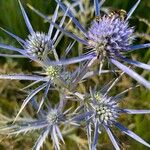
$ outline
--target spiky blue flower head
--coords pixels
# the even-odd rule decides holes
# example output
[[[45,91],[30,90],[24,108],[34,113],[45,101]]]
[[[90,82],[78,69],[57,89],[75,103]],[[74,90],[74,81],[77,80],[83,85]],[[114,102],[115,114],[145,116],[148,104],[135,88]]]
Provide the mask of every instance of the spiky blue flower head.
[[[110,139],[116,150],[120,150],[120,146],[116,136],[111,129],[113,126],[116,127],[124,133],[131,137],[132,138],[150,148],[150,144],[146,142],[141,138],[137,135],[122,125],[118,122],[119,117],[123,114],[149,114],[150,110],[137,110],[122,108],[120,108],[119,103],[120,102],[123,95],[132,88],[126,90],[112,97],[108,96],[108,93],[110,90],[115,84],[117,80],[110,84],[109,84],[104,88],[100,90],[90,90],[90,93],[79,97],[82,99],[81,103],[83,103],[81,109],[80,110],[85,112],[80,112],[79,116],[77,117],[81,119],[78,121],[82,121],[85,120],[87,124],[86,128],[89,144],[89,146],[91,150],[95,150],[98,141],[99,133],[101,133],[102,126],[105,129],[110,138]]]
[[[113,57],[121,55],[121,52],[126,50],[132,42],[134,38],[133,33],[133,28],[128,26],[128,22],[123,19],[119,14],[115,13],[113,13],[109,15],[105,15],[102,17],[100,17],[94,21],[93,22],[90,29],[88,31],[88,43],[89,43],[88,47],[93,49],[96,51],[97,55],[100,55],[100,57]]]
[[[52,49],[53,44],[51,40],[48,35],[47,35],[44,33],[36,32],[28,36],[28,39],[26,39],[26,43],[25,46],[27,53],[28,54],[35,57],[42,57],[48,54]]]
[[[58,123],[59,119],[59,113],[58,115],[57,110],[53,110],[49,112],[47,116],[47,120],[50,124],[54,124]]]
[[[46,69],[46,75],[52,80],[59,78],[61,73],[61,67],[57,66],[48,66]]]
[[[26,39],[23,39],[16,35],[0,27],[1,31],[2,30],[10,36],[14,38],[21,46],[23,48],[18,48],[1,43],[0,42],[0,46],[1,48],[17,52],[21,54],[21,55],[11,55],[11,57],[21,57],[22,59],[22,55],[27,58],[28,58],[36,62],[42,66],[50,65],[50,63],[48,63],[50,59],[48,54],[52,54],[52,57],[54,57],[56,61],[57,60],[59,59],[55,48],[56,48],[57,45],[62,37],[59,33],[60,33],[60,30],[55,30],[55,33],[54,30],[54,25],[50,24],[49,27],[48,32],[46,33],[41,32],[37,31],[34,30],[26,13],[20,1],[21,0],[18,0],[21,10],[24,20],[29,31],[29,33]],[[58,18],[58,13],[59,7],[57,4],[57,8],[56,6],[55,11],[52,17],[53,22],[55,22]],[[66,16],[65,14],[61,19],[59,25],[60,26],[62,26],[65,20]],[[2,55],[0,54],[1,56],[5,56],[2,54]]]
[[[39,115],[38,113],[38,118],[34,119],[30,118],[30,119],[25,117],[21,119],[17,119],[15,123],[13,124],[6,125],[0,128],[0,134],[5,135],[17,135],[21,133],[23,133],[40,130],[41,131],[39,137],[34,145],[33,149],[38,150],[42,147],[43,143],[45,142],[47,137],[50,135],[54,146],[55,150],[60,150],[60,140],[64,143],[63,137],[61,131],[59,127],[60,126],[71,123],[71,121],[69,122],[67,117],[69,110],[67,110],[63,112],[61,108],[60,107],[52,108],[48,106],[48,110],[40,110]],[[32,106],[35,107],[35,104]],[[37,106],[37,103],[36,104]]]
[[[92,110],[94,113],[95,114],[93,119],[94,122],[97,121],[100,123],[103,123],[107,125],[111,125],[113,122],[114,121],[119,117],[119,112],[118,105],[115,101],[111,101],[111,98],[109,97],[103,97],[103,95],[102,94],[97,92],[98,93],[94,93],[93,98],[91,98],[92,102],[94,99],[95,103],[90,103],[90,108],[91,106]]]
[[[57,85],[55,86],[59,86],[61,87],[65,84],[66,84],[66,88],[71,82],[72,78],[71,72],[67,71],[65,67],[61,66],[50,66],[52,65],[49,66],[45,69],[45,73],[50,80],[55,84]]]
[[[46,119],[47,117],[47,122],[52,125],[59,124],[59,123],[64,121],[66,117],[65,116],[64,114],[60,112],[56,109],[54,109],[50,110],[47,114]]]

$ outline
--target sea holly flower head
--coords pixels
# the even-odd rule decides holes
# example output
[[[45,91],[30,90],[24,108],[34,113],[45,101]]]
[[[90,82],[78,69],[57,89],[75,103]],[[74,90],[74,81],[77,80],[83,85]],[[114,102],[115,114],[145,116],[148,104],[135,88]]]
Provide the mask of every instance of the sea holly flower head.
[[[94,118],[94,121],[98,120],[101,123],[105,123],[107,125],[111,125],[113,121],[114,121],[118,118],[119,114],[119,112],[117,108],[118,106],[116,102],[112,102],[111,99],[112,98],[103,97],[101,93],[96,93],[98,92],[94,93],[94,100],[91,96],[92,101],[95,101],[93,106],[93,103],[90,103],[90,108],[92,108],[91,112],[92,111],[94,111],[94,115],[95,113],[93,120]]]
[[[91,150],[95,150],[98,140],[99,135],[103,126],[112,142],[112,143],[116,150],[120,150],[120,145],[118,141],[116,136],[111,129],[114,126],[121,130],[121,131],[137,141],[143,144],[148,147],[150,147],[150,144],[145,141],[137,135],[122,125],[118,122],[119,117],[123,114],[149,114],[150,110],[137,110],[122,108],[120,108],[119,103],[122,99],[122,96],[128,91],[133,88],[130,88],[114,96],[109,96],[108,93],[112,88],[118,81],[118,77],[115,81],[100,90],[95,90],[97,89],[91,90],[90,88],[90,94],[87,93],[87,94],[83,96],[79,96],[79,99],[81,99],[81,103],[82,105],[80,106],[79,113],[77,118],[80,118],[79,122],[82,121],[86,121],[87,125],[86,127],[88,140],[89,142],[89,147]]]
[[[33,148],[34,149],[39,150],[42,146],[46,139],[50,134],[51,138],[51,139],[56,150],[60,150],[60,145],[59,140],[60,140],[64,143],[63,137],[61,131],[59,127],[59,125],[63,125],[67,122],[69,124],[67,117],[69,110],[66,110],[64,113],[59,107],[53,108],[52,108],[48,106],[48,110],[40,110],[39,115],[38,113],[38,118],[34,119],[30,118],[30,119],[25,117],[20,119],[18,118],[14,124],[11,124],[9,123],[1,128],[0,130],[0,134],[5,135],[17,135],[21,133],[24,133],[39,130],[41,131],[40,135],[35,144]]]
[[[59,86],[62,86],[61,84],[63,83],[61,82],[57,82],[58,80],[61,81],[60,80],[66,83],[66,86],[70,84],[72,80],[72,73],[66,70],[67,69],[63,66],[50,66],[52,65],[48,66],[45,70],[46,73],[45,73],[50,80],[55,84]]]
[[[49,53],[52,49],[52,46],[53,44],[51,40],[48,35],[44,34],[46,33],[35,32],[37,33],[33,33],[33,34],[28,36],[28,39],[26,39],[26,43],[25,47],[27,51],[27,55],[28,54],[35,57],[43,57]]]
[[[47,118],[46,116],[48,123],[49,121],[49,124],[53,125],[58,124],[64,121],[65,121],[66,118],[64,114],[60,112],[56,109],[51,109],[47,114]]]
[[[133,33],[133,28],[129,27],[128,26],[128,22],[126,21],[117,14],[117,12],[114,12],[108,15],[105,15],[94,20],[92,24],[90,29],[88,31],[88,44],[89,42],[88,48],[91,49],[95,50],[97,54],[97,56],[101,57],[105,57],[103,59],[106,57],[115,57],[115,55],[121,55],[121,51],[125,51],[132,42],[134,38]]]
[[[61,39],[62,37],[62,35],[59,30],[55,30],[55,33],[54,30],[54,25],[50,24],[49,27],[48,32],[46,33],[39,31],[35,31],[32,26],[28,17],[20,1],[21,0],[18,0],[21,10],[24,20],[29,31],[29,33],[26,39],[23,39],[16,35],[12,33],[1,27],[0,28],[0,29],[13,38],[20,44],[22,48],[17,48],[13,46],[5,45],[7,44],[0,43],[0,47],[6,50],[8,50],[16,52],[21,54],[22,55],[16,55],[18,54],[12,55],[10,56],[13,57],[13,56],[18,58],[20,56],[21,59],[23,54],[24,58],[28,58],[36,62],[42,66],[42,67],[48,65],[46,64],[50,65],[49,60],[50,60],[49,55],[50,54],[57,60],[59,59],[56,51],[56,47]],[[59,7],[57,4],[57,6],[54,13],[52,17],[53,22],[55,22],[57,19],[58,21],[58,13]],[[59,26],[61,27],[63,25],[66,18],[66,15],[63,15],[59,22]],[[2,54],[1,54],[0,55],[2,56],[6,56]],[[5,55],[7,56],[7,54]]]
[[[51,80],[55,79],[59,77],[60,77],[61,69],[61,67],[57,66],[48,66],[46,69],[46,74],[49,78],[50,77]]]
[[[59,119],[59,116],[56,110],[53,110],[49,112],[47,116],[47,120],[50,124],[54,124],[58,123]]]

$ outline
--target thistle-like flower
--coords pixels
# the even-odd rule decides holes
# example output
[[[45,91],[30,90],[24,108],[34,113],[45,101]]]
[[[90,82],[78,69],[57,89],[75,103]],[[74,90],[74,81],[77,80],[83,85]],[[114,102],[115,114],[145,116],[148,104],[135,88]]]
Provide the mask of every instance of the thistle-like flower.
[[[125,93],[132,89],[133,87],[130,88],[114,96],[109,97],[108,93],[117,82],[118,82],[119,78],[118,78],[113,82],[111,82],[105,86],[100,90],[99,91],[95,89],[93,90],[90,89],[90,94],[87,94],[83,95],[79,93],[75,95],[80,99],[81,99],[81,104],[78,109],[79,111],[78,117],[76,116],[77,117],[79,122],[82,121],[86,121],[86,128],[88,141],[89,145],[89,149],[94,150],[96,149],[97,141],[98,143],[98,138],[99,134],[101,134],[103,128],[105,129],[112,143],[116,150],[120,150],[120,140],[119,142],[116,136],[113,132],[111,128],[114,126],[118,128],[122,132],[134,139],[140,143],[144,144],[145,146],[150,147],[150,145],[137,135],[122,125],[117,121],[119,117],[123,114],[149,114],[150,110],[137,110],[122,108],[119,107],[119,103],[120,103]]]
[[[33,34],[28,36],[28,39],[26,41],[26,46],[25,46],[27,51],[27,55],[28,54],[35,57],[39,57],[43,58],[42,57],[47,55],[52,49],[53,44],[51,40],[48,36],[49,35],[44,34],[44,33],[37,32]]]
[[[72,20],[75,24],[78,29],[83,33],[86,39],[83,39],[72,33],[71,33],[60,27],[55,23],[51,20],[50,20],[44,15],[32,7],[29,7],[39,15],[50,22],[57,28],[63,32],[70,37],[78,41],[87,46],[87,49],[90,50],[88,53],[73,59],[71,59],[67,61],[60,61],[53,64],[69,64],[94,59],[92,58],[100,59],[100,73],[105,60],[109,60],[107,62],[112,64],[114,65],[139,82],[149,89],[150,89],[150,82],[149,82],[142,77],[131,69],[120,62],[126,62],[134,66],[142,68],[148,70],[150,70],[150,65],[139,62],[134,60],[128,59],[125,55],[126,52],[128,52],[136,50],[150,47],[150,43],[138,45],[132,45],[132,43],[135,37],[133,35],[134,30],[133,27],[129,27],[129,19],[137,7],[140,2],[140,0],[137,1],[137,2],[126,15],[124,10],[120,10],[120,12],[113,12],[107,15],[101,16],[100,15],[100,7],[101,5],[98,0],[94,0],[95,4],[95,11],[96,19],[91,23],[91,27],[87,30],[84,29],[84,28],[74,16],[72,12],[71,12],[61,1],[57,0],[56,1],[59,5],[66,13],[67,10],[67,14]]]
[[[15,124],[12,124],[6,125],[0,128],[0,134],[7,135],[17,135],[21,133],[25,133],[33,131],[40,130],[41,132],[41,133],[35,144],[33,148],[35,150],[39,150],[42,146],[46,139],[50,134],[51,138],[51,139],[55,148],[55,150],[60,150],[60,145],[59,140],[60,140],[64,143],[63,137],[59,127],[61,125],[65,125],[65,123],[69,123],[67,119],[67,115],[69,110],[67,110],[64,112],[59,108],[59,104],[58,107],[54,108],[54,109],[49,106],[47,111],[43,110],[40,110],[39,114],[37,119],[21,118],[16,120]]]
[[[132,138],[145,145],[146,146],[150,147],[150,144],[149,144],[142,139],[137,135],[119,123],[118,124],[117,120],[122,113],[131,114],[149,114],[150,112],[150,110],[135,110],[125,109],[119,108],[118,103],[120,101],[115,98],[118,96],[114,97],[103,96],[100,92],[100,97],[94,97],[95,94],[93,93],[92,99],[89,105],[89,107],[87,107],[87,111],[93,112],[90,119],[91,120],[87,119],[89,129],[90,127],[91,129],[91,125],[94,125],[94,135],[93,142],[91,146],[92,150],[96,149],[96,145],[98,138],[98,134],[100,131],[100,125],[102,125],[105,129],[109,136],[114,146],[117,150],[120,149],[119,146],[119,144],[115,135],[111,130],[112,125],[113,126],[115,126],[118,128],[124,133],[131,137]]]
[[[78,98],[81,99],[81,104],[83,104],[79,106],[79,110],[84,112],[79,112],[79,121],[81,121],[85,120],[87,124],[86,128],[87,132],[88,141],[89,145],[89,149],[94,150],[96,149],[97,141],[98,141],[98,137],[101,132],[103,126],[112,142],[112,143],[116,150],[120,150],[120,147],[119,142],[116,136],[111,129],[114,126],[118,128],[122,132],[139,142],[150,148],[150,144],[149,144],[142,139],[137,135],[122,125],[117,121],[120,115],[125,114],[149,114],[150,110],[137,110],[121,108],[119,107],[119,103],[122,99],[122,96],[128,91],[133,88],[130,88],[112,97],[108,96],[108,93],[115,84],[117,82],[118,78],[111,84],[110,83],[100,90],[99,91],[95,90],[90,90],[90,94],[83,95]],[[94,129],[93,134],[92,131],[93,127]]]
[[[90,49],[94,50],[99,58],[100,56],[102,61],[105,58],[111,58],[119,56],[121,56],[121,52],[125,51],[128,47],[129,46],[131,45],[134,38],[133,33],[133,28],[131,28],[128,26],[128,22],[127,22],[116,13],[118,12],[113,12],[113,13],[109,15],[105,15],[101,18],[98,18],[94,21],[93,22],[91,27],[88,32],[88,37],[89,49]]]
[[[46,70],[47,77],[48,76],[49,76],[51,80],[57,79],[60,75],[61,71],[61,67],[57,66],[58,67],[53,66],[49,66]]]
[[[98,120],[101,123],[105,123],[107,125],[111,125],[113,121],[114,121],[118,118],[119,114],[119,109],[117,109],[117,104],[114,102],[112,101],[111,103],[111,98],[104,97],[101,101],[101,99],[103,95],[100,93],[95,93],[100,95],[98,96],[94,94],[95,101],[96,100],[100,102],[96,105],[92,105],[92,104],[91,102],[92,110],[93,108],[95,112],[95,116],[94,121]]]
[[[0,46],[1,48],[9,50],[14,51],[21,54],[21,55],[13,55],[10,57],[20,57],[18,56],[22,57],[22,55],[32,60],[35,61],[43,67],[49,65],[47,63],[49,59],[49,54],[53,54],[53,55],[57,61],[59,59],[55,48],[56,48],[57,45],[62,37],[62,35],[58,34],[61,32],[58,30],[57,29],[53,35],[54,29],[54,27],[51,23],[49,27],[48,33],[38,32],[40,31],[34,31],[34,30],[26,13],[20,1],[18,0],[22,13],[24,19],[27,27],[29,31],[29,34],[25,40],[24,40],[16,35],[0,27],[0,29],[15,39],[22,47],[22,49],[11,46],[5,45],[7,44],[0,43]],[[58,4],[52,17],[53,22],[55,22],[58,18],[58,14],[59,6]],[[59,27],[60,25],[60,28],[63,24],[66,17],[66,15],[64,15],[60,21]],[[1,56],[6,56],[2,54]]]

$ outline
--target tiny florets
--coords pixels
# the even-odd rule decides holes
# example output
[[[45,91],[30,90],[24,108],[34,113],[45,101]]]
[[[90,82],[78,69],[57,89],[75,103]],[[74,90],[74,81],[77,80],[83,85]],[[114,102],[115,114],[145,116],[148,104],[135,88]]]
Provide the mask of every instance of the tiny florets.
[[[46,73],[50,78],[52,80],[59,77],[60,75],[61,68],[57,66],[50,66],[46,69]]]
[[[60,122],[64,122],[66,118],[65,114],[64,114],[60,112],[56,109],[53,109],[49,111],[47,115],[47,119],[48,123],[50,123],[52,125],[59,124]]]
[[[98,121],[102,123],[109,124],[110,125],[113,120],[114,122],[117,117],[118,119],[118,112],[114,109],[116,108],[114,108],[110,105],[109,104],[107,105],[102,103],[98,105],[98,107],[97,105],[95,110],[96,114],[96,118],[100,120]]]
[[[132,42],[134,38],[133,33],[133,28],[128,26],[128,22],[126,21],[116,13],[115,13],[111,15],[105,15],[97,20],[93,21],[92,25],[88,32],[89,49],[90,48],[91,48],[95,50],[97,54],[105,57],[109,57],[115,55],[120,54],[121,51],[125,51],[127,48]]]
[[[70,72],[63,69],[62,67],[58,66],[48,66],[46,69],[46,75],[52,80],[60,78],[58,79],[62,80],[68,84],[71,82],[71,73]]]
[[[112,101],[111,100],[111,96],[110,98],[106,96],[102,96],[104,95],[100,92],[95,92],[93,96],[95,96],[90,98],[91,100],[90,105],[93,106],[88,108],[93,109],[90,111],[94,112],[93,119],[93,121],[97,120],[101,123],[104,123],[110,125],[112,124],[112,121],[114,121],[118,118],[119,114],[119,111],[118,111],[116,102]]]
[[[58,113],[56,110],[52,110],[48,113],[47,117],[47,121],[51,124],[55,124],[58,123],[59,120]]]
[[[36,57],[41,57],[39,58],[43,57],[49,53],[52,48],[52,42],[46,34],[38,32],[37,32],[33,34],[28,36],[28,39],[26,39],[26,44],[25,46],[28,54]]]

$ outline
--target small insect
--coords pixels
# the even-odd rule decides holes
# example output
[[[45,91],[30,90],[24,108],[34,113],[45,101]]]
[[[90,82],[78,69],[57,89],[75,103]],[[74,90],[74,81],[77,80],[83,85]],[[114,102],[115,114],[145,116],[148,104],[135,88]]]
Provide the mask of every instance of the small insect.
[[[110,18],[114,16],[117,18],[120,18],[121,20],[125,20],[125,19],[127,16],[127,14],[125,10],[121,9],[119,10],[115,10],[113,11],[108,15]]]
[[[127,14],[125,10],[122,9],[118,10],[114,10],[112,11],[107,15],[104,16],[111,18],[115,16],[115,18],[120,18],[121,20],[125,20],[127,16]],[[101,22],[99,21],[103,18],[100,16],[96,16],[95,19],[97,22]]]

